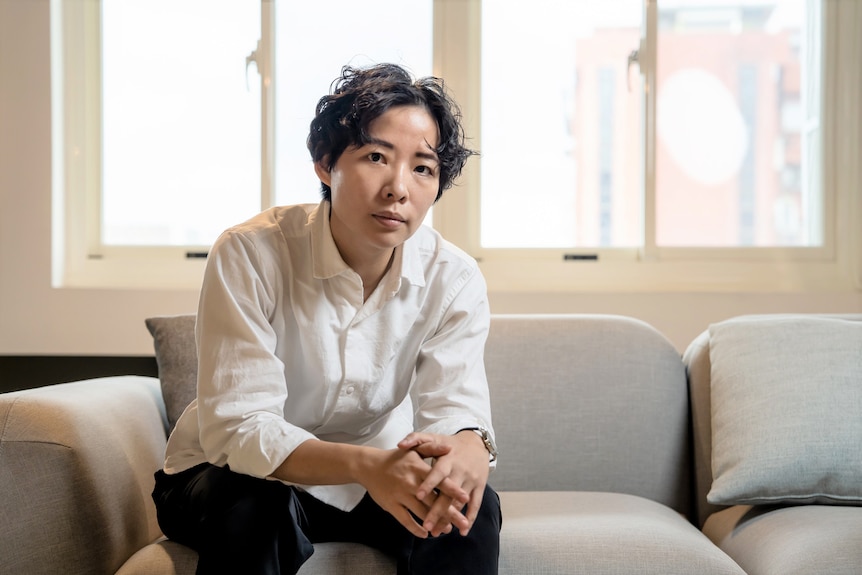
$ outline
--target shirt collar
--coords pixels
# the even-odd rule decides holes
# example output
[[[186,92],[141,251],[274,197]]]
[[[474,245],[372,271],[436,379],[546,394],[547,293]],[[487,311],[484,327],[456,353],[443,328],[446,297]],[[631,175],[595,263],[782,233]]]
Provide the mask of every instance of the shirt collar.
[[[421,287],[426,283],[424,270],[417,237],[423,230],[420,229],[396,250],[395,259],[393,262],[393,268],[396,269],[400,268],[400,276],[413,285]]]
[[[330,203],[323,199],[318,206],[310,213],[309,224],[312,228],[311,239],[311,246],[314,278],[319,279],[328,279],[352,270],[342,259],[331,233],[330,220]],[[385,275],[389,278],[399,278],[398,284],[392,286],[394,291],[399,290],[401,277],[413,285],[425,286],[425,276],[420,256],[420,251],[414,235],[403,244],[396,248],[390,271]]]
[[[330,225],[330,203],[324,200],[310,213],[309,222],[311,229],[311,244],[313,275],[315,279],[326,279],[334,277],[351,269],[342,259],[332,236]]]

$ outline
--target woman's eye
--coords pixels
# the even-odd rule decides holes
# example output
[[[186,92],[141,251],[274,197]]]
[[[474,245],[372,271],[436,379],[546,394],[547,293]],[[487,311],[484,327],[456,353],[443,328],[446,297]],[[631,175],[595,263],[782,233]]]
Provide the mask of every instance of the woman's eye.
[[[373,162],[380,162],[382,159],[382,154],[377,152],[374,152],[368,155],[369,159]]]
[[[423,165],[419,165],[421,166],[417,166],[416,171],[427,175],[432,175],[432,171],[430,167]]]

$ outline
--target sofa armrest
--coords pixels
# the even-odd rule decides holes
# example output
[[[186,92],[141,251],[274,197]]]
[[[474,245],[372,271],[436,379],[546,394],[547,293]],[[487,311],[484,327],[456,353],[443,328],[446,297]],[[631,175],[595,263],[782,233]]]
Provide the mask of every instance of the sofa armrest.
[[[160,536],[151,495],[154,472],[161,467],[166,443],[166,415],[157,378],[124,376],[73,382],[0,395],[0,569],[4,573],[114,573],[136,550]]]

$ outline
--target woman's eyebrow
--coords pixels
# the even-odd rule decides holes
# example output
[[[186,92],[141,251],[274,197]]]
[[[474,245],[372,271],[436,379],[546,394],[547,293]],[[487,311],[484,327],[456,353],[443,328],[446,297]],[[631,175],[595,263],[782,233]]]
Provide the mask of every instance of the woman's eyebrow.
[[[414,156],[431,160],[438,162],[439,158],[433,147],[427,142],[425,142],[429,150],[428,152],[418,151]],[[371,137],[367,140],[366,145],[373,144],[392,150],[395,148],[394,144],[385,140],[378,138]]]
[[[366,145],[371,144],[377,145],[389,149],[393,149],[396,147],[392,143],[378,138],[371,137],[366,141]]]
[[[424,152],[420,151],[415,154],[417,157],[427,159],[435,162],[439,161],[438,155],[433,152]]]

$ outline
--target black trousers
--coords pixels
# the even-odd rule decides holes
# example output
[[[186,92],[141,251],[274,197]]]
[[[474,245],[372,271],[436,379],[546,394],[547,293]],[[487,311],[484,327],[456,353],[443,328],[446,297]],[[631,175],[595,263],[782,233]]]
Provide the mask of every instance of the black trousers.
[[[455,528],[450,534],[428,539],[417,539],[367,495],[352,511],[345,512],[322,502],[302,491],[275,481],[260,479],[208,464],[202,464],[178,474],[168,475],[160,470],[155,475],[156,481],[153,493],[159,525],[168,538],[195,549],[199,555],[197,575],[226,574],[294,575],[313,552],[313,543],[339,541],[361,543],[377,549],[397,559],[398,575],[496,575],[498,571],[499,535],[502,521],[498,496],[490,487],[486,487],[480,512],[468,536],[461,536]]]

